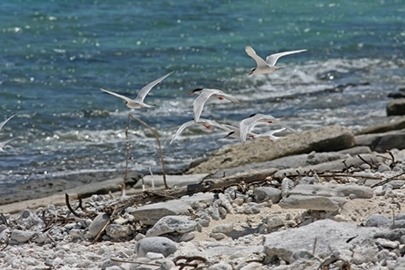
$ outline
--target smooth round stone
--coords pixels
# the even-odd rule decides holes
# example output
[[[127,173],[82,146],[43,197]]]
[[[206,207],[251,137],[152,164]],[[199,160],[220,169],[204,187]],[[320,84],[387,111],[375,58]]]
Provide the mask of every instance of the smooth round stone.
[[[110,218],[110,216],[104,213],[100,213],[92,222],[89,227],[88,230],[88,234],[92,236],[92,237],[96,237],[99,233],[104,227],[106,225]]]
[[[177,248],[176,243],[169,239],[165,237],[145,237],[136,243],[135,248],[137,255],[141,257],[145,257],[148,252],[161,253],[162,255],[166,257],[176,252]]]
[[[192,231],[194,231],[197,225],[197,222],[190,220],[190,218],[186,216],[166,216],[158,220],[158,221],[151,229],[147,231],[146,236],[158,236],[163,234],[176,232],[179,233],[186,233]]]
[[[19,243],[24,243],[30,240],[36,233],[32,231],[14,230],[11,233],[10,239]]]

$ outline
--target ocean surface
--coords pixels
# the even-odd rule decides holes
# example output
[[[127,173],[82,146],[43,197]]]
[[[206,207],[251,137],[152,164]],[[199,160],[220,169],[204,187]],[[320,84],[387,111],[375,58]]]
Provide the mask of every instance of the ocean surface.
[[[192,119],[192,102],[196,96],[187,94],[196,87],[220,89],[239,98],[240,104],[210,99],[205,106],[202,117],[233,125],[253,113],[273,114],[298,131],[338,124],[358,130],[366,126],[387,121],[385,107],[390,100],[386,95],[405,86],[405,1],[328,1],[310,0],[293,2],[268,0],[257,1],[179,0],[134,1],[126,0],[96,1],[52,1],[17,0],[1,2],[0,91],[0,122],[17,113],[0,132],[0,141],[15,138],[0,154],[0,188],[4,192],[9,186],[87,172],[123,171],[125,167],[127,137],[125,131],[129,112],[158,131],[161,141],[167,170],[186,169],[191,161],[206,156],[218,147],[239,141],[223,139],[225,133],[219,130],[208,131],[197,126],[187,129],[172,145],[167,144],[181,124]],[[160,172],[160,166],[156,141],[151,131],[133,119],[129,130],[130,156],[129,169],[144,172]],[[309,51],[280,58],[278,64],[286,67],[267,75],[247,76],[256,63],[244,52],[245,45],[251,45],[262,58],[275,52],[304,49]],[[171,71],[175,72],[152,90],[144,101],[154,107],[130,111],[122,100],[102,92],[100,87],[134,98],[143,86]]]

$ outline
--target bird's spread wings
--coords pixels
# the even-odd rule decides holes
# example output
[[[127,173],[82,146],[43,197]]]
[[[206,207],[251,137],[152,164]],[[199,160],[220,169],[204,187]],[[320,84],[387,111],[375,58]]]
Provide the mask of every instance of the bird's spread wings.
[[[215,95],[221,96],[233,102],[238,103],[240,102],[236,99],[236,98],[229,94],[227,94],[219,90],[218,90],[219,92]]]
[[[245,50],[248,55],[254,59],[257,65],[257,67],[266,67],[269,65],[260,57],[259,57],[251,46],[246,46]]]
[[[6,141],[0,142],[0,152],[4,152],[3,147],[7,144],[15,139],[16,138],[11,139]]]
[[[239,134],[241,142],[244,144],[246,141],[247,134],[249,133],[252,128],[253,127],[250,127],[255,121],[256,120],[251,117],[244,119],[240,122],[239,129],[240,134]]]
[[[179,127],[169,144],[171,144],[184,130],[185,129],[190,126],[196,123],[192,120],[187,122],[186,122]]]
[[[17,114],[13,115],[7,119],[0,123],[0,131],[6,123],[12,118],[16,115]]]
[[[132,102],[134,101],[129,98],[125,96],[118,94],[114,92],[113,92],[100,88],[101,90],[102,91],[117,97],[122,99],[126,101],[127,102]]]
[[[198,97],[194,100],[193,104],[194,120],[197,123],[200,117],[205,103],[213,93],[214,92],[207,90],[209,89],[202,90]]]
[[[289,51],[273,54],[270,55],[266,57],[266,64],[270,66],[275,66],[275,65],[277,61],[280,57],[292,54],[294,54],[306,51],[306,49],[302,50],[297,50]]]
[[[171,72],[159,78],[145,86],[139,91],[137,96],[135,100],[142,103],[146,96],[153,87],[162,81],[174,72]]]

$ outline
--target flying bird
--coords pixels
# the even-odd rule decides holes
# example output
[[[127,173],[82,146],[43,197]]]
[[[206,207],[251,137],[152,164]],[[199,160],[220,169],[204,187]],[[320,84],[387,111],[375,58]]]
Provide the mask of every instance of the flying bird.
[[[194,117],[194,121],[197,123],[201,115],[204,105],[209,98],[213,96],[213,97],[217,97],[220,100],[227,99],[233,102],[239,103],[239,102],[236,98],[231,95],[227,94],[220,90],[214,89],[201,88],[197,88],[192,91],[188,94],[198,94],[199,96],[194,100],[193,105]]]
[[[280,138],[280,137],[273,135],[275,134],[283,131],[287,128],[280,128],[282,129],[272,130],[268,131],[264,133],[259,133],[248,132],[247,137],[254,139],[259,138],[267,138],[271,141],[274,141]],[[239,128],[235,128],[234,130],[228,133],[225,137],[226,138],[234,138],[239,139],[240,137],[240,132]]]
[[[240,135],[240,139],[243,145],[246,141],[246,138],[253,128],[261,123],[277,124],[282,126],[294,133],[297,134],[297,132],[284,124],[279,120],[270,115],[258,114],[253,114],[249,116],[249,117],[242,120],[239,125]]]
[[[134,109],[138,109],[146,107],[151,107],[153,106],[144,103],[144,100],[146,96],[153,87],[162,81],[167,77],[173,73],[174,72],[171,72],[167,74],[152,82],[145,86],[139,91],[137,96],[135,99],[131,99],[125,96],[116,93],[111,91],[106,90],[101,88],[102,91],[122,99],[126,101],[126,106],[129,108]]]
[[[169,144],[170,144],[187,128],[195,124],[203,126],[208,129],[212,129],[212,127],[217,127],[227,131],[231,130],[230,126],[221,124],[215,121],[201,118],[197,121],[199,122],[195,122],[194,120],[188,121],[181,125],[176,132]]]
[[[257,67],[252,69],[249,75],[253,75],[265,74],[273,72],[278,69],[282,67],[278,66],[275,66],[277,61],[280,57],[292,54],[294,54],[306,51],[306,49],[289,51],[273,54],[270,55],[266,57],[266,61],[264,61],[261,57],[257,55],[253,48],[250,46],[246,46],[245,49],[246,53],[256,61]]]

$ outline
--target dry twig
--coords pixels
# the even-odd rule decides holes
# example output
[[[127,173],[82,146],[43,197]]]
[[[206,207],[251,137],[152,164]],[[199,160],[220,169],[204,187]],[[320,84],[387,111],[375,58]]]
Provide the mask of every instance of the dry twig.
[[[128,172],[129,149],[129,146],[128,133],[130,122],[130,118],[132,118],[137,121],[151,130],[153,134],[157,141],[159,151],[159,155],[162,169],[163,180],[165,188],[169,189],[168,185],[167,184],[165,170],[165,166],[163,156],[163,154],[160,141],[159,136],[156,130],[143,121],[129,113],[128,115],[128,119],[126,132],[127,140],[127,152],[126,165],[126,169],[124,178],[124,182],[127,178]]]

